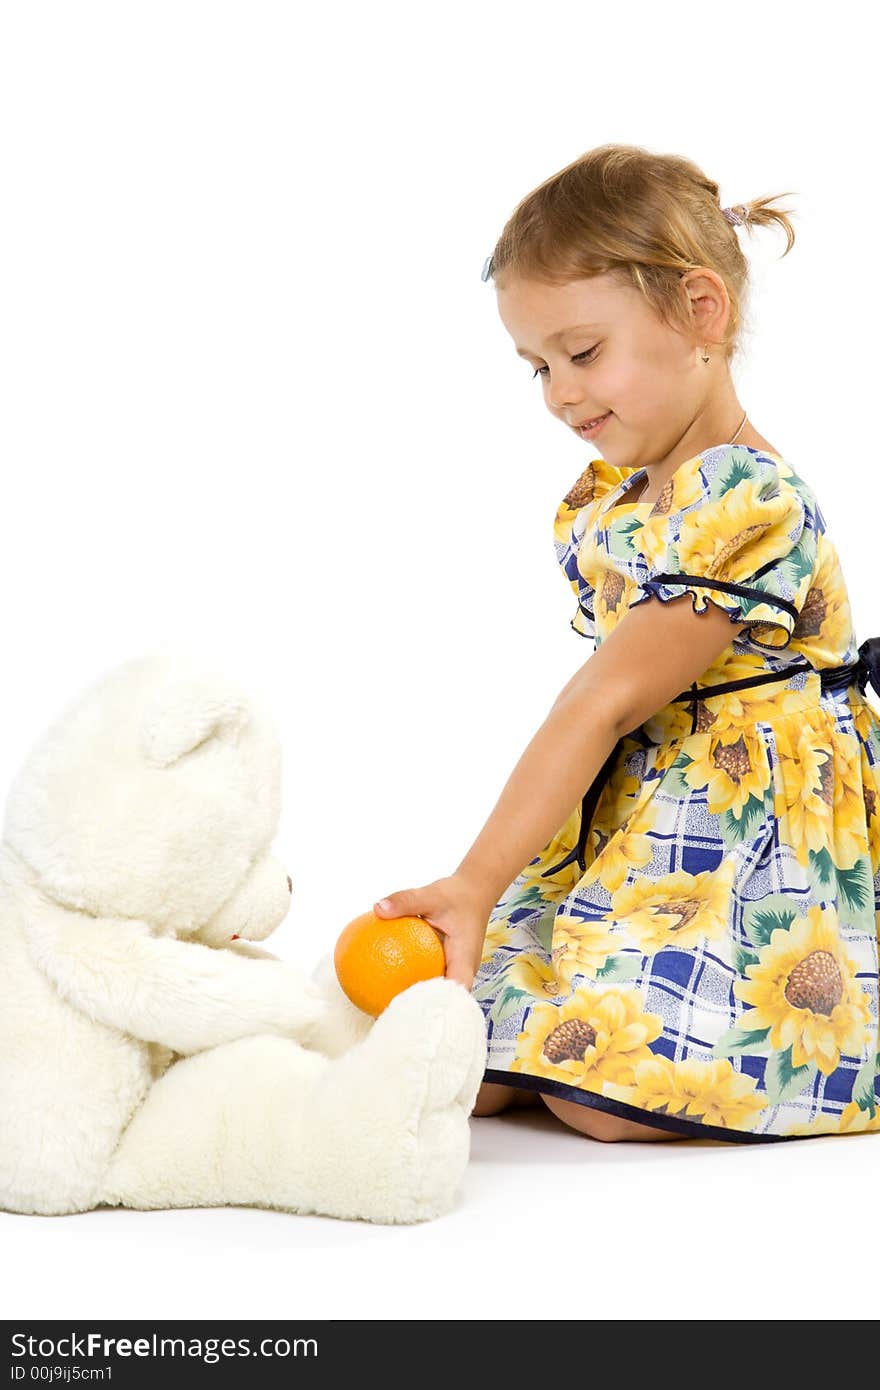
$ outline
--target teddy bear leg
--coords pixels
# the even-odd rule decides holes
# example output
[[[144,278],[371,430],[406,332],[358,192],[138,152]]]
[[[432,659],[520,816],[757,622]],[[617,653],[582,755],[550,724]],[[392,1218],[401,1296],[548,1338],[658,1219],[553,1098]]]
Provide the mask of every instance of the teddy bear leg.
[[[228,1205],[250,1205],[299,1210],[303,1189],[297,1186],[304,1110],[309,1089],[332,1063],[320,1055],[278,1035],[253,1035],[178,1060],[153,1086],[123,1134],[101,1184],[100,1203],[142,1209]]]
[[[469,1117],[486,1067],[486,1026],[480,1006],[460,984],[442,977],[413,985],[394,999],[361,1041],[332,1063],[310,1096],[305,1129],[310,1144],[316,1181],[322,1188],[320,1210],[345,1218],[359,1217],[382,1223],[411,1223],[435,1218],[451,1208],[471,1150]]]
[[[396,998],[363,1040],[335,1061],[268,1034],[244,1039],[178,1061],[156,1084],[124,1134],[102,1186],[103,1203],[144,1209],[187,1206],[250,1205],[385,1223],[407,1223],[430,1219],[450,1208],[469,1155],[469,1116],[485,1067],[485,1025],[480,1007],[460,985],[442,978],[415,985]]]

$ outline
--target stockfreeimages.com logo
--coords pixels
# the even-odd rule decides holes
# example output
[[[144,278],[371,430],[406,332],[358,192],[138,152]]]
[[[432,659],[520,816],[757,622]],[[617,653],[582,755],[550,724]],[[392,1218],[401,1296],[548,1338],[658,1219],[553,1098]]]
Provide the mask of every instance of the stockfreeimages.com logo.
[[[98,1332],[71,1334],[57,1339],[36,1337],[22,1333],[12,1333],[11,1340],[13,1358],[45,1359],[50,1360],[98,1359],[106,1361],[119,1357],[160,1358],[166,1356],[200,1360],[212,1365],[224,1358],[249,1357],[263,1357],[318,1356],[318,1347],[316,1338],[262,1338],[253,1346],[250,1338],[165,1338],[154,1333],[150,1336],[137,1338],[107,1337]],[[13,1366],[12,1379],[22,1379],[27,1373],[24,1365]]]

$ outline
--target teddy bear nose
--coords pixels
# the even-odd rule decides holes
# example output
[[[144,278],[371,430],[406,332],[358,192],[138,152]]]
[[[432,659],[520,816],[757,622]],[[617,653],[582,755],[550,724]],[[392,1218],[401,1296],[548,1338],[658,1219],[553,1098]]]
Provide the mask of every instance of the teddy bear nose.
[[[287,880],[289,891],[292,894],[292,879],[288,874]]]

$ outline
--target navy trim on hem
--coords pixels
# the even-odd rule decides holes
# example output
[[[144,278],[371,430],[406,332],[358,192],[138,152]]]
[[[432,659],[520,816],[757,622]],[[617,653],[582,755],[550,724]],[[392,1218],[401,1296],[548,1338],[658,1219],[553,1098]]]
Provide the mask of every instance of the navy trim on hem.
[[[661,573],[649,575],[650,580],[663,584],[680,586],[690,583],[699,587],[712,588],[739,596],[752,598],[783,609],[791,614],[796,620],[799,616],[799,611],[794,603],[766,592],[757,587],[744,585],[735,582],[692,575],[681,573]]]
[[[759,1135],[749,1132],[732,1130],[643,1109],[598,1093],[582,1090],[551,1079],[520,1072],[513,1073],[489,1068],[484,1072],[483,1081],[550,1094],[560,1099],[571,1101],[607,1112],[632,1121],[696,1137],[710,1138],[726,1143],[768,1143],[801,1138],[797,1135]]]

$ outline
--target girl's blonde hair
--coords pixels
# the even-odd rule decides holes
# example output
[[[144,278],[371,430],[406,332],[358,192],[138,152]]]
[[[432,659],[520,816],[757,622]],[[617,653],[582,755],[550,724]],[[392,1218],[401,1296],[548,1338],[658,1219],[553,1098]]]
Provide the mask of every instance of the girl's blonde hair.
[[[748,263],[739,245],[736,227],[722,214],[718,185],[685,157],[652,153],[642,147],[609,143],[588,151],[537,186],[519,202],[504,227],[489,260],[488,271],[499,288],[505,273],[554,285],[607,272],[636,287],[663,322],[684,332],[692,328],[689,298],[680,292],[680,276],[697,267],[711,268],[724,280],[732,307],[723,346],[728,362],[738,347],[748,288]],[[787,237],[786,256],[796,240],[787,210],[770,207],[782,193],[734,205],[747,227],[781,225]]]

